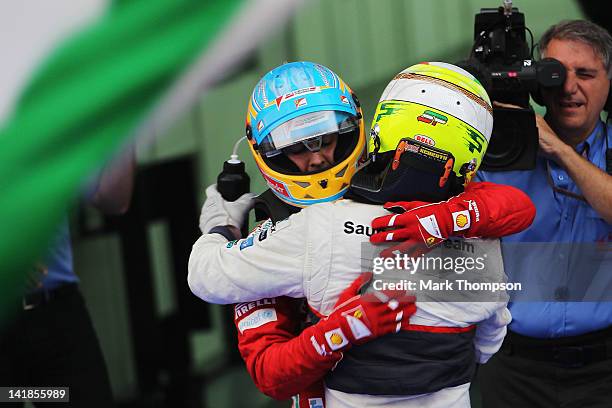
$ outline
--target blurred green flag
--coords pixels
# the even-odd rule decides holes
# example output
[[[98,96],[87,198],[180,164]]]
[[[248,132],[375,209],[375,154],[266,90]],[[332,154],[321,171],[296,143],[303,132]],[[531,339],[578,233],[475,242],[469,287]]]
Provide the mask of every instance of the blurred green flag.
[[[35,70],[35,74],[20,96],[11,115],[0,129],[0,304],[22,278],[22,273],[45,248],[57,224],[65,214],[85,179],[131,136],[149,131],[155,126],[163,128],[198,99],[200,92],[220,78],[229,66],[248,53],[262,37],[251,33],[266,31],[266,18],[253,14],[259,12],[272,15],[284,7],[287,18],[296,0],[279,3],[273,0],[132,0],[112,2],[94,22],[64,42]],[[277,19],[268,25],[282,23]],[[206,56],[214,51],[216,56]]]

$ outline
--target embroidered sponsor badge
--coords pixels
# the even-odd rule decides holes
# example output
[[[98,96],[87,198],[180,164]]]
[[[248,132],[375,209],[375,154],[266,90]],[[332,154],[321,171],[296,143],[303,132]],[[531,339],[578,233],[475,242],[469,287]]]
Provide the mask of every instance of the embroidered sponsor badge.
[[[277,321],[277,315],[275,309],[271,308],[262,309],[256,310],[238,323],[238,328],[242,334],[245,330],[256,328],[270,322]]]
[[[348,340],[345,336],[340,328],[336,328],[325,333],[325,338],[328,344],[333,351],[337,350],[343,347],[348,344]]]
[[[465,230],[469,228],[471,224],[470,215],[468,210],[464,210],[452,213],[453,221],[453,231],[460,231]]]
[[[475,201],[473,200],[468,200],[469,210],[472,210],[474,213],[475,217],[475,221],[477,224],[480,220],[480,213],[477,205]]]

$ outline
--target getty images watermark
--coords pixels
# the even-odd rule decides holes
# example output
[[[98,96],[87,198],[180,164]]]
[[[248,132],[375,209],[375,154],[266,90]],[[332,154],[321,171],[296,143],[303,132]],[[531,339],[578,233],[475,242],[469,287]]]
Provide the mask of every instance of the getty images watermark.
[[[492,292],[521,291],[523,285],[519,282],[507,282],[503,273],[503,268],[496,272],[499,262],[489,259],[486,253],[481,256],[441,256],[421,255],[415,257],[400,253],[396,253],[391,257],[373,257],[372,271],[375,275],[372,284],[375,290],[439,291],[449,292],[456,291],[481,292]]]

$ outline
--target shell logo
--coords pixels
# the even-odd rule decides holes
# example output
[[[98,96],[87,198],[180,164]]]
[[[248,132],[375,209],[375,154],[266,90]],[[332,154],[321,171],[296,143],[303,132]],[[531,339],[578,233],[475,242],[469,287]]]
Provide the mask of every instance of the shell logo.
[[[456,223],[458,227],[462,228],[466,226],[468,222],[468,219],[466,215],[464,214],[459,214],[456,219]]]
[[[342,338],[339,334],[335,333],[330,336],[330,340],[332,344],[336,345],[340,345],[343,343],[343,339]]]
[[[357,310],[353,313],[353,316],[359,319],[361,319],[363,315],[363,314],[362,310],[359,309]]]

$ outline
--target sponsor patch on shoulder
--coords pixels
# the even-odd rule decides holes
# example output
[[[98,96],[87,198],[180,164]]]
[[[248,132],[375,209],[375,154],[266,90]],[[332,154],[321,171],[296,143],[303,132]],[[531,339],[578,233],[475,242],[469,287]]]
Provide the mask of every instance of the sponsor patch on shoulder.
[[[270,322],[277,321],[277,316],[275,308],[266,308],[257,310],[256,310],[242,320],[238,324],[238,328],[242,334],[245,330],[256,328]]]
[[[243,240],[242,241],[240,244],[240,250],[242,250],[249,247],[253,245],[254,237],[255,236],[251,235],[250,236]]]

